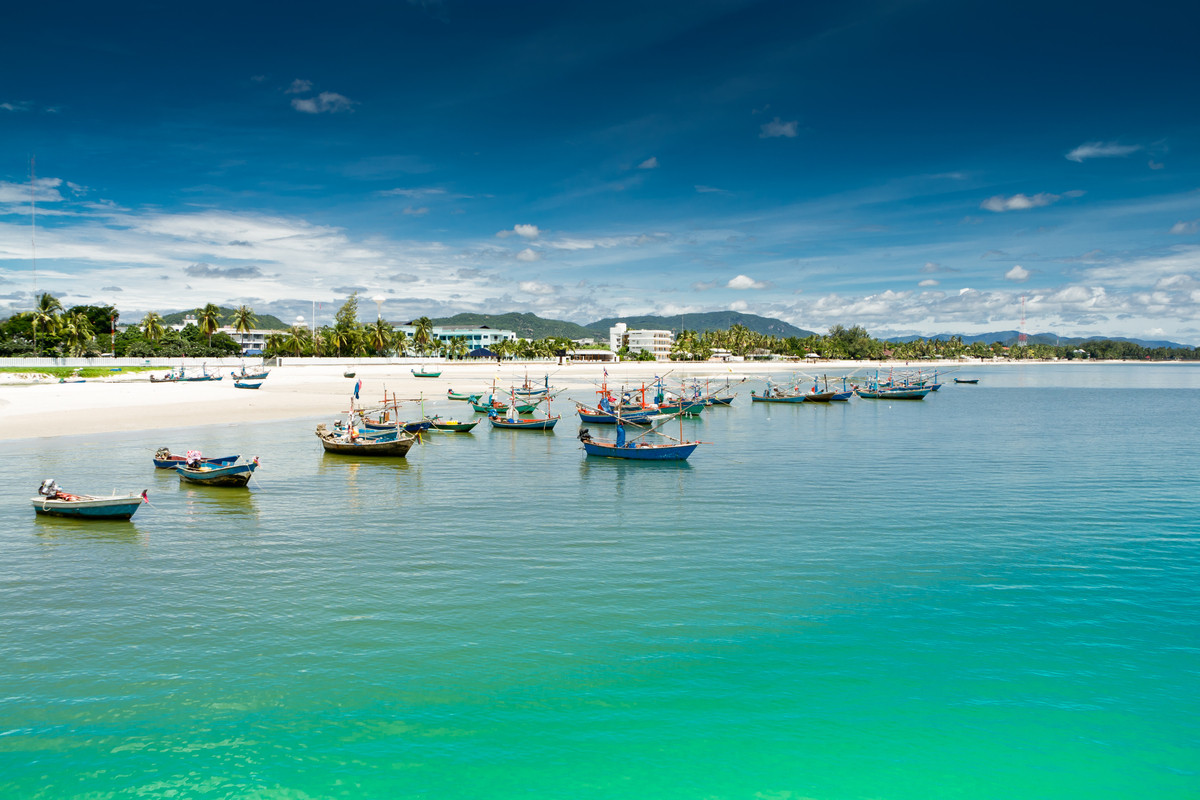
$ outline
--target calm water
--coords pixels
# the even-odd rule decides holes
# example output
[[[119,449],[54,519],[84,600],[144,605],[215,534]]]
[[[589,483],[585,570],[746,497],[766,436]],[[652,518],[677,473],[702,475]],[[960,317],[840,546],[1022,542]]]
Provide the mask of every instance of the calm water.
[[[358,462],[322,454],[309,422],[2,443],[0,448],[0,797],[352,798],[1179,798],[1200,796],[1200,428],[1200,367],[1085,366],[977,370],[980,386],[949,386],[921,403],[861,401],[827,407],[750,406],[746,385],[732,409],[713,409],[684,428],[708,444],[683,465],[628,464],[582,457],[571,420],[553,434],[491,430],[433,438],[404,461]],[[75,491],[149,490],[151,501],[129,524],[38,520],[27,502],[46,476]],[[187,488],[149,464],[160,445],[263,457],[251,491]]]

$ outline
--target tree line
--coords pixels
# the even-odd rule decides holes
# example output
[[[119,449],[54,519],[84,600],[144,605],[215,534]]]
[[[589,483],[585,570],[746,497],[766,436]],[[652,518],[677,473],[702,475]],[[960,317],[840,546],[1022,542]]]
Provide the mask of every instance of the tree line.
[[[673,360],[707,360],[719,351],[746,358],[777,356],[803,358],[813,355],[826,359],[869,360],[954,359],[958,357],[1032,359],[1200,360],[1200,348],[1150,348],[1131,342],[1095,339],[1079,345],[1053,345],[1038,343],[1007,347],[1000,343],[964,343],[960,337],[892,342],[872,338],[862,326],[833,325],[825,335],[782,337],[757,333],[738,323],[725,330],[681,331],[675,338],[671,354]],[[50,293],[42,293],[33,311],[18,313],[0,323],[0,356],[98,356],[109,351],[119,357],[217,357],[240,354],[242,348],[233,338],[221,331],[221,309],[212,302],[194,310],[197,323],[176,331],[166,325],[158,312],[148,312],[139,323],[118,332],[116,307],[83,305],[66,308]],[[458,359],[466,357],[471,348],[465,337],[438,338],[431,318],[424,316],[412,322],[412,335],[380,318],[373,323],[358,322],[358,293],[353,293],[339,309],[332,324],[313,330],[301,324],[266,336],[264,356],[405,356],[411,354]],[[500,358],[550,359],[576,347],[565,337],[551,336],[540,339],[506,340],[488,346]],[[258,322],[252,309],[244,304],[233,310],[229,322],[236,332],[248,332]],[[631,353],[623,348],[620,354],[623,358],[654,359],[649,353]]]

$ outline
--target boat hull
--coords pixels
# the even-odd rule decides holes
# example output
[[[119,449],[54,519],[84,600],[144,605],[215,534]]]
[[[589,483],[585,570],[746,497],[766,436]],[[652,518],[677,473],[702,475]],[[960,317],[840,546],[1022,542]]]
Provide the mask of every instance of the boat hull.
[[[316,434],[320,440],[325,452],[343,455],[378,457],[405,457],[417,438],[409,434],[386,433],[378,437],[360,438],[351,441],[342,436],[318,430]]]
[[[924,389],[902,389],[873,391],[860,389],[856,392],[861,398],[868,399],[916,400],[921,400],[933,390],[925,387]]]
[[[552,430],[561,417],[556,417],[544,419],[509,420],[501,418],[493,418],[489,417],[489,422],[493,428],[497,428],[519,430]]]
[[[144,501],[142,495],[129,495],[104,498],[80,495],[78,500],[60,500],[43,497],[31,498],[31,504],[38,515],[93,520],[129,520]]]
[[[673,445],[636,445],[619,447],[614,444],[586,441],[582,443],[585,451],[588,455],[629,460],[650,461],[669,461],[686,460],[697,447],[699,443],[689,443]]]
[[[264,381],[261,379],[256,380],[235,380],[234,383],[235,388],[256,390],[260,388]]]
[[[254,461],[246,464],[236,464],[196,469],[190,469],[185,466],[175,467],[181,481],[203,485],[226,487],[246,487],[257,465]]]
[[[469,432],[479,423],[479,419],[472,422],[432,422],[432,429],[445,432]]]
[[[432,372],[419,372],[415,370],[411,370],[412,376],[419,378],[435,378],[440,377],[442,371]]]
[[[807,401],[804,395],[791,395],[779,397],[774,397],[760,396],[751,392],[751,398],[752,402],[769,403],[789,403],[793,404]]]
[[[171,469],[185,464],[186,460],[185,456],[171,455],[165,458],[154,457],[153,461],[156,468],[161,469]],[[232,464],[240,457],[238,455],[224,457],[206,458],[201,459],[201,464],[212,466],[222,466]]]

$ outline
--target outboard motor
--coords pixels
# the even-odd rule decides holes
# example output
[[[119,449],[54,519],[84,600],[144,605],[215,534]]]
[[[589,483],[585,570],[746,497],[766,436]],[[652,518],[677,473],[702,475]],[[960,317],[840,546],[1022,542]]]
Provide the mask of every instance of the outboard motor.
[[[42,483],[38,490],[39,495],[52,498],[58,493],[58,488],[54,479],[45,479]]]
[[[592,441],[589,429],[585,428],[581,428],[578,433],[577,438],[582,442],[588,442]]]

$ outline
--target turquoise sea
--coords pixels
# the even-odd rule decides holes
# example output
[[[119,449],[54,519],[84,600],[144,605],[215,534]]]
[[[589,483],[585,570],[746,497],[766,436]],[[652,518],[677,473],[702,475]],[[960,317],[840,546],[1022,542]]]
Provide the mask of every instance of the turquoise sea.
[[[1200,365],[1040,366],[971,369],[979,386],[949,385],[923,402],[864,401],[826,406],[751,406],[747,383],[731,409],[711,409],[684,429],[707,443],[685,464],[635,464],[584,458],[568,418],[552,434],[487,430],[432,437],[405,461],[357,462],[321,452],[310,421],[0,442],[0,797],[7,798],[927,798],[1197,798],[1200,784]],[[27,500],[49,476],[71,491],[148,490],[151,502],[129,523],[77,523],[36,518]],[[150,454],[159,446],[262,457],[250,491],[180,486],[175,475],[152,470]]]

